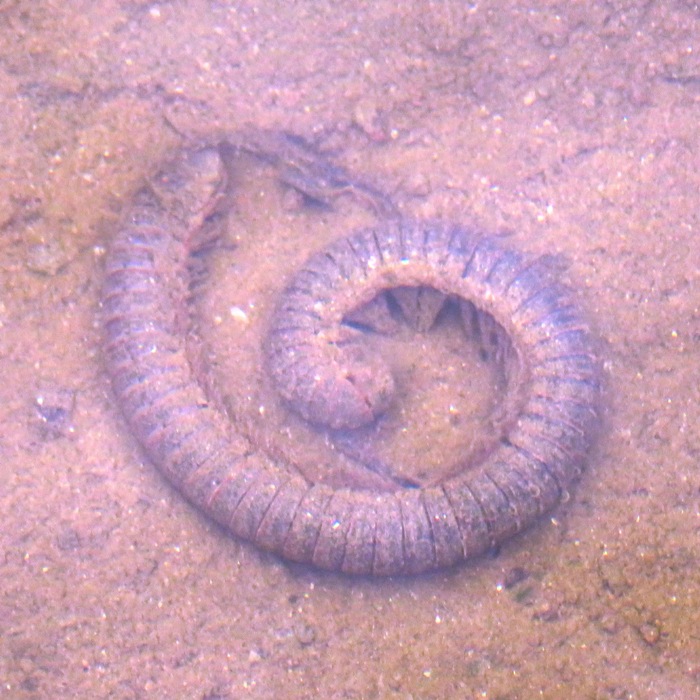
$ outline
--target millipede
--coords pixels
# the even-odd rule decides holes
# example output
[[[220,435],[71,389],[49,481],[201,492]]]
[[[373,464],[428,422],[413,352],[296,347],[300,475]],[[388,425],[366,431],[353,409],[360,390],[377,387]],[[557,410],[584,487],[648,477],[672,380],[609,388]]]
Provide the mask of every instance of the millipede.
[[[218,205],[226,178],[220,148],[204,147],[179,152],[138,196],[107,248],[102,299],[105,361],[116,398],[130,428],[151,461],[185,498],[235,536],[287,559],[334,571],[379,576],[416,574],[451,566],[485,553],[527,527],[558,505],[582,470],[599,427],[601,376],[594,338],[570,288],[561,282],[551,261],[504,246],[502,237],[476,232],[461,224],[390,217],[338,239],[306,260],[282,292],[270,320],[263,355],[283,399],[309,423],[350,430],[376,420],[391,399],[392,378],[387,366],[362,347],[362,333],[344,321],[358,308],[395,289],[433,290],[458,304],[464,320],[491,338],[505,377],[511,415],[487,452],[475,460],[466,460],[442,481],[381,492],[311,481],[290,462],[280,462],[255,445],[207,395],[187,352],[191,258]]]

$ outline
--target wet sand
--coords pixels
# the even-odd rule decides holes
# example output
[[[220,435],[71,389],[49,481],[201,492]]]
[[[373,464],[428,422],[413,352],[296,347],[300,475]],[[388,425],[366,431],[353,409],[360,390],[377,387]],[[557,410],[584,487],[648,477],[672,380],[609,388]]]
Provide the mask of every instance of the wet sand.
[[[610,3],[565,9],[551,4],[421,2],[399,11],[389,3],[210,3],[10,2],[0,7],[0,367],[0,510],[3,514],[0,609],[0,697],[369,698],[690,698],[700,694],[700,471],[697,465],[700,404],[700,247],[697,242],[700,91],[697,60],[700,19],[690,5],[656,3],[638,9]],[[163,158],[187,139],[239,132],[250,126],[298,133],[333,160],[390,195],[406,216],[446,218],[508,235],[514,247],[567,260],[566,278],[588,311],[605,360],[605,430],[578,485],[554,515],[490,555],[453,570],[419,578],[380,580],[343,577],[283,563],[227,536],[183,501],[145,458],[121,417],[103,367],[99,301],[104,250],[134,194]],[[225,245],[213,260],[212,278],[196,304],[213,376],[256,439],[275,441],[304,461],[302,429],[258,408],[271,397],[259,359],[259,335],[282,281],[313,251],[372,218],[349,201],[329,210],[307,206],[276,181],[271,168],[251,157],[236,157]],[[406,456],[424,450],[428,460],[450,460],[435,444],[460,444],[450,419],[450,383],[465,376],[458,350],[449,347],[440,366],[413,356],[403,369],[423,418],[407,425],[397,449]]]

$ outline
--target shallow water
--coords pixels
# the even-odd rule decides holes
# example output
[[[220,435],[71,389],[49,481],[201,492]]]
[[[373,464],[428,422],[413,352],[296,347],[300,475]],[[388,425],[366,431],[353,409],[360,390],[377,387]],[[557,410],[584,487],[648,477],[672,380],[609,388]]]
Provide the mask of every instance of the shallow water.
[[[609,3],[569,9],[549,4],[425,2],[398,11],[389,3],[235,3],[75,2],[13,2],[0,7],[0,148],[3,177],[0,189],[0,354],[4,377],[0,388],[2,552],[0,696],[12,698],[75,697],[316,698],[690,698],[700,693],[700,472],[697,466],[700,362],[700,249],[698,245],[698,13],[691,5],[659,3],[631,9]],[[555,514],[490,556],[445,573],[404,580],[350,579],[287,564],[231,539],[189,507],[144,458],[119,413],[101,363],[98,301],[104,248],[134,192],[181,137],[240,131],[246,125],[302,134],[335,161],[391,195],[405,215],[445,217],[492,231],[507,231],[518,248],[563,256],[600,341],[606,370],[605,429],[581,482]],[[215,260],[217,285],[210,285],[198,305],[214,346],[215,371],[234,405],[258,405],[255,322],[263,321],[276,285],[312,251],[371,217],[348,201],[329,211],[310,208],[291,197],[264,164],[243,156],[236,161],[227,248]],[[422,442],[413,425],[406,453]],[[428,409],[432,427],[440,431],[440,414]],[[429,378],[430,362],[417,375]]]

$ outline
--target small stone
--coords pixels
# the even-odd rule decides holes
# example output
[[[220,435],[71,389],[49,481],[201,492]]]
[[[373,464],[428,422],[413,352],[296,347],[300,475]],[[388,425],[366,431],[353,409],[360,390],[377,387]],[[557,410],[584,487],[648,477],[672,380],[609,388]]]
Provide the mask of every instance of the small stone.
[[[248,315],[244,310],[237,306],[232,306],[229,310],[231,317],[235,320],[246,325],[249,323],[249,319]]]
[[[47,441],[54,440],[64,436],[68,433],[73,432],[72,420],[75,403],[75,392],[69,389],[50,385],[46,385],[37,391],[34,401],[36,416],[36,422],[41,438]]]
[[[611,611],[606,611],[601,617],[599,621],[600,628],[605,632],[609,634],[614,634],[620,631],[621,625],[620,619]]]
[[[653,647],[659,640],[661,635],[660,629],[657,623],[644,623],[637,629],[644,642]]]
[[[533,619],[545,622],[553,622],[559,620],[561,616],[561,612],[559,606],[548,604],[550,603],[545,603],[536,610],[533,615]]]
[[[423,172],[410,170],[406,175],[402,182],[402,190],[413,197],[427,197],[432,192],[433,188],[432,184],[428,176]]]
[[[523,104],[526,106],[531,106],[537,99],[537,92],[533,89],[529,89],[523,97]]]
[[[27,248],[26,267],[31,271],[52,277],[58,274],[59,271],[68,264],[69,258],[67,253],[60,241],[54,238],[47,238]]]
[[[528,576],[528,572],[522,567],[514,567],[507,571],[504,577],[503,584],[504,588],[509,589],[524,581]]]
[[[381,142],[388,140],[387,130],[382,116],[377,103],[373,98],[363,98],[358,101],[353,110],[353,121],[372,141]]]
[[[590,89],[585,89],[581,95],[581,103],[585,108],[591,109],[595,106],[597,101],[594,93]]]
[[[293,629],[294,634],[298,642],[303,646],[307,646],[315,642],[316,636],[314,628],[302,621],[299,621],[294,624]]]
[[[81,540],[77,530],[71,527],[67,527],[58,533],[56,540],[57,547],[62,551],[69,551],[78,550],[81,546]]]

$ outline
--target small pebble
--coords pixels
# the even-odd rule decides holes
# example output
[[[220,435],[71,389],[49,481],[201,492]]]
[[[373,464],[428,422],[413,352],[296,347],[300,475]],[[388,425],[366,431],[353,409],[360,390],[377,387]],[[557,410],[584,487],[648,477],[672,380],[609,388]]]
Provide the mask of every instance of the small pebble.
[[[315,641],[316,636],[314,628],[303,622],[299,621],[294,624],[293,631],[296,638],[302,646],[307,646],[311,644]]]
[[[73,432],[72,420],[75,403],[75,392],[65,388],[47,385],[39,390],[35,395],[34,404],[37,425],[41,438],[46,441],[53,440]]]

